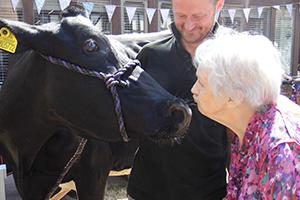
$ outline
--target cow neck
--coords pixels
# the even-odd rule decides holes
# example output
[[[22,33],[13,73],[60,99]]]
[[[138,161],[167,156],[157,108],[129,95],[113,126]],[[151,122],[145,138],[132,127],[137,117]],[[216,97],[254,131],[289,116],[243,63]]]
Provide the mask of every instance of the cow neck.
[[[118,69],[114,74],[107,74],[87,69],[71,63],[65,61],[61,59],[50,56],[46,56],[41,54],[42,57],[53,64],[62,66],[67,69],[80,73],[84,75],[95,77],[100,79],[104,81],[106,86],[110,91],[112,95],[115,107],[115,111],[118,119],[119,128],[122,138],[124,142],[128,142],[129,140],[128,136],[126,132],[124,121],[122,113],[120,99],[116,89],[116,85],[126,86],[128,85],[126,81],[121,80],[122,75],[129,70],[133,71],[136,66],[140,66],[140,62],[137,60],[133,60],[128,63],[122,68]],[[87,139],[83,138],[79,136],[80,138],[80,142],[74,154],[65,166],[63,171],[59,176],[54,186],[50,190],[46,196],[46,200],[50,199],[53,194],[65,176],[73,165],[78,159],[84,149]]]

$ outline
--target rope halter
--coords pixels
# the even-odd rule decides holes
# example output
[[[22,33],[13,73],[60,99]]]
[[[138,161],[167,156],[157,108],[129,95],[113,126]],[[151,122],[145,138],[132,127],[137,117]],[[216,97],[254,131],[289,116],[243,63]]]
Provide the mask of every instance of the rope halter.
[[[103,80],[106,86],[110,91],[112,95],[114,104],[114,109],[117,116],[119,126],[119,130],[122,138],[124,142],[128,142],[129,139],[125,128],[124,119],[122,113],[121,104],[119,96],[117,92],[116,86],[118,85],[123,87],[127,87],[128,86],[128,82],[121,79],[124,73],[128,71],[132,71],[134,70],[136,66],[140,66],[140,62],[137,60],[132,60],[126,64],[123,68],[118,69],[115,73],[111,74],[107,74],[105,73],[87,69],[78,65],[73,64],[59,58],[57,58],[50,56],[40,55],[48,61],[56,65],[58,65],[62,66],[67,69],[70,70],[77,72],[81,74],[94,77]]]

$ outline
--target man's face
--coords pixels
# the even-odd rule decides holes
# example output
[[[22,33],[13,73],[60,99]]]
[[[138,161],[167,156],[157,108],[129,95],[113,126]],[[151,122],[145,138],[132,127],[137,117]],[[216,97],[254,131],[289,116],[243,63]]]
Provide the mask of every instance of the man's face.
[[[181,34],[182,38],[182,42],[186,44],[196,44],[196,45],[200,44],[203,40],[210,32],[214,24],[215,14],[216,10],[216,6],[213,0],[172,0],[173,7],[175,24],[177,28]]]

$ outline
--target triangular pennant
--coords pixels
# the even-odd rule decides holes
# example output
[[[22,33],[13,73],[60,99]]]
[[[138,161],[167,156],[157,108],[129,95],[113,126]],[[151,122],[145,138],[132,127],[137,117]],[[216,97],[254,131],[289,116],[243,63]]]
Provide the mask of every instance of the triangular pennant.
[[[71,1],[72,0],[59,0],[59,4],[62,11],[63,10],[69,6]]]
[[[264,7],[259,7],[257,8],[258,12],[258,18],[262,18],[261,17]]]
[[[293,4],[288,4],[286,5],[287,11],[288,11],[290,16],[292,17],[292,14]]]
[[[40,14],[42,8],[45,2],[45,0],[35,0],[35,2],[38,14]]]
[[[82,4],[85,9],[88,13],[89,14],[91,14],[92,10],[93,10],[94,4],[93,2],[82,2]]]
[[[133,18],[135,14],[137,8],[135,7],[126,7],[127,15],[128,15],[129,23],[131,24]]]
[[[244,7],[243,12],[245,16],[246,22],[248,23],[250,13],[251,9],[252,8],[245,8]]]
[[[105,7],[108,17],[110,23],[111,21],[112,17],[114,13],[116,6],[117,5],[105,5]]]
[[[152,20],[156,10],[155,8],[146,8],[147,17],[148,17],[149,24],[151,24]]]
[[[164,25],[165,21],[166,23],[169,15],[169,13],[170,9],[160,9],[161,15],[162,15],[163,23]]]
[[[16,11],[17,3],[18,5],[19,0],[11,0],[12,6],[14,11]]]
[[[228,9],[228,11],[232,24],[234,23],[234,18],[236,11],[236,9]]]
[[[280,10],[280,5],[275,5],[273,6],[272,7],[278,10]]]

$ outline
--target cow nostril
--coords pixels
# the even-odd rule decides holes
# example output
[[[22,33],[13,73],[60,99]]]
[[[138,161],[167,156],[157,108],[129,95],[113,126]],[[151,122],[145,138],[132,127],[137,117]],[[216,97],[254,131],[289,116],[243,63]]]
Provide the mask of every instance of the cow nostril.
[[[176,103],[170,107],[169,113],[171,117],[173,123],[177,128],[177,132],[180,133],[185,132],[190,124],[191,120],[192,113],[190,108],[181,103]]]
[[[170,109],[170,113],[172,118],[173,123],[178,124],[182,122],[183,120],[184,122],[184,114],[182,110],[182,109],[179,108],[174,106],[175,107],[171,107]]]

